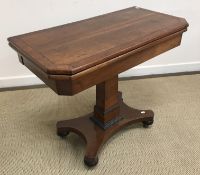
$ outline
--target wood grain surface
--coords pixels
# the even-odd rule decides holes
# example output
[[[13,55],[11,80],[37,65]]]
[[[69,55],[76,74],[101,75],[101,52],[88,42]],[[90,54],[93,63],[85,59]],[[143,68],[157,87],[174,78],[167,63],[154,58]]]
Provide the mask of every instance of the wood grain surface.
[[[18,36],[12,37],[8,39],[9,43],[16,51],[20,53],[44,72],[48,74],[59,75],[72,75],[97,65],[116,58],[164,37],[183,30],[187,28],[188,24],[185,19],[163,14],[140,8],[132,7],[127,9],[107,14],[77,22],[39,31],[34,32]]]

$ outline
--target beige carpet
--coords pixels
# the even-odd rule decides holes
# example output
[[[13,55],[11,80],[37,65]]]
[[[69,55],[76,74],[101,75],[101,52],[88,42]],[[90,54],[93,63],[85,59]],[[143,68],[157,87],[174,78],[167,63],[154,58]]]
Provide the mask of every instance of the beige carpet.
[[[99,163],[94,169],[89,169],[83,165],[83,161],[85,144],[79,137],[74,134],[70,134],[67,138],[63,140],[56,136],[55,125],[58,120],[74,118],[92,111],[95,100],[95,89],[92,88],[73,97],[59,97],[54,92],[47,88],[0,92],[0,174],[3,175],[72,175],[70,174],[80,175],[90,174],[101,175],[105,174],[112,175],[124,174],[141,175],[200,175],[200,75],[184,76],[146,79],[140,80],[120,81],[120,89],[123,93],[124,101],[132,107],[143,109],[153,109],[155,113],[155,123],[151,128],[145,129],[139,124],[130,127],[123,130],[110,139],[99,154]]]

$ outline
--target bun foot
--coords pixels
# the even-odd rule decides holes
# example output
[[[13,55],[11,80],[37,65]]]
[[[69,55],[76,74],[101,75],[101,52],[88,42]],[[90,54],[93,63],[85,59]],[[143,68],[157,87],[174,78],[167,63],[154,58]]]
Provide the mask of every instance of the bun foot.
[[[92,167],[96,165],[97,165],[98,161],[98,157],[92,158],[84,157],[84,161],[85,165],[89,166],[87,167]]]
[[[63,121],[59,121],[57,124],[57,134],[62,137],[64,137],[70,132],[72,132],[78,135],[84,140],[86,144],[86,148],[84,158],[84,164],[89,167],[93,167],[98,164],[98,152],[99,154],[101,148],[104,144],[110,138],[121,129],[129,125],[136,123],[143,122],[144,127],[148,127],[149,125],[153,124],[154,115],[153,111],[149,110],[142,111],[137,109],[134,109],[128,106],[121,100],[120,105],[119,118],[122,118],[117,123],[111,126],[106,129],[103,129],[99,126],[92,120],[91,121],[91,117],[94,117],[94,113],[91,113],[87,115],[81,117]]]
[[[147,128],[151,125],[152,125],[154,121],[153,120],[149,120],[147,121],[143,121],[142,124],[143,122],[143,127],[146,128]]]
[[[69,131],[63,132],[61,132],[57,131],[57,135],[62,138],[66,137],[69,133]]]

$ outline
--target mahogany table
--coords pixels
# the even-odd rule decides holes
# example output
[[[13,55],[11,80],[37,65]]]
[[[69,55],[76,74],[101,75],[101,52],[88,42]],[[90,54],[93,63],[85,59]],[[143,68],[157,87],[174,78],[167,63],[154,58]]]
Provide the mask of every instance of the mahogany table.
[[[57,122],[57,134],[62,137],[66,136],[71,132],[78,134],[85,140],[87,145],[84,160],[85,164],[89,166],[93,166],[97,164],[98,160],[97,154],[100,148],[112,135],[125,126],[138,122],[142,122],[145,128],[153,124],[154,114],[151,110],[140,110],[134,109],[126,105],[123,101],[121,92],[118,92],[118,74],[150,59],[162,53],[180,45],[183,32],[187,30],[188,24],[185,19],[143,9],[137,7],[133,7],[127,9],[73,23],[9,38],[9,45],[18,52],[19,61],[35,74],[46,84],[59,95],[74,95],[92,86],[96,85],[96,104],[92,113],[79,118]]]

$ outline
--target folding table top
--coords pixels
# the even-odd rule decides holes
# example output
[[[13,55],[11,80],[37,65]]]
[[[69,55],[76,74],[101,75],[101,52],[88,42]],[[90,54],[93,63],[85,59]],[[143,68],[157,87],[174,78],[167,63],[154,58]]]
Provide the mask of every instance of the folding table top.
[[[135,7],[127,9],[103,15],[89,19],[60,26],[12,37],[8,39],[9,43],[14,49],[25,57],[45,73],[55,75],[73,75],[97,65],[118,57],[162,38],[185,29],[189,26],[185,19],[167,15]]]

